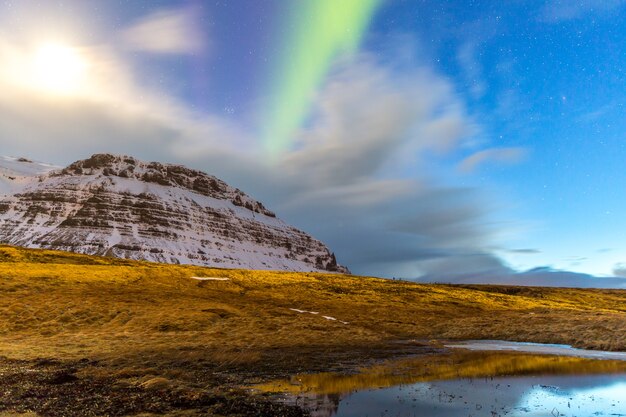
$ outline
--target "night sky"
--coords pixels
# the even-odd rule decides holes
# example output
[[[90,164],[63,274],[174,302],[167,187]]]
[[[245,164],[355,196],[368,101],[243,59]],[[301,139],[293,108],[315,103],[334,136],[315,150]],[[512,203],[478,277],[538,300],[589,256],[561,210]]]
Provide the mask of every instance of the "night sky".
[[[318,0],[130,1],[0,1],[0,154],[26,157],[63,165],[97,152],[126,153],[142,159],[185,164],[217,176],[262,201],[285,220],[327,243],[354,273],[456,282],[475,281],[584,285],[597,277],[626,277],[626,117],[626,0],[534,1]],[[624,286],[624,279],[592,281]]]

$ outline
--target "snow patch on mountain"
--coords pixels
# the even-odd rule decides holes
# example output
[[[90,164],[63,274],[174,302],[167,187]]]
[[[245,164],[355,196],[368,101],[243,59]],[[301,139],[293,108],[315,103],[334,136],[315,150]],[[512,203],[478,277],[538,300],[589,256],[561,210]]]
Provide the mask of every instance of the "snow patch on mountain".
[[[19,158],[12,157],[0,156],[0,196],[4,194],[15,192],[32,181],[38,176],[44,174],[60,167],[33,161],[23,157]]]

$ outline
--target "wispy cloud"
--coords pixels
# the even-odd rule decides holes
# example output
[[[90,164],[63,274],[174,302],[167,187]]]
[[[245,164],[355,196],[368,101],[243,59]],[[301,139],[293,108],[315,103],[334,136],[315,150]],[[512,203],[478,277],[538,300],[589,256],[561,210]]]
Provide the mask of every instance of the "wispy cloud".
[[[579,19],[589,15],[603,15],[616,10],[626,5],[626,0],[549,0],[541,9],[538,16],[539,20],[550,23],[558,23],[563,21]]]
[[[462,104],[454,94],[450,83],[428,71],[416,71],[407,75],[397,75],[366,57],[362,57],[358,62],[339,66],[317,97],[315,115],[312,125],[301,132],[294,149],[285,153],[282,162],[292,174],[306,171],[309,179],[325,185],[341,185],[371,178],[384,167],[399,149],[417,159],[426,151],[445,153],[456,149],[472,132],[472,123],[465,113]]]
[[[626,278],[626,263],[622,263],[615,265],[615,266],[613,270],[614,275]]]
[[[527,153],[526,149],[522,148],[515,147],[511,148],[493,148],[479,151],[464,159],[459,165],[459,170],[466,173],[473,172],[481,166],[488,163],[509,164],[517,163],[523,160]]]
[[[459,48],[457,52],[457,60],[462,70],[465,83],[473,99],[478,100],[483,97],[487,90],[487,84],[483,76],[483,70],[479,58],[480,51],[478,43],[468,42],[464,42]]]
[[[528,248],[529,249],[524,248],[522,249],[510,249],[506,250],[507,252],[517,254],[526,254],[530,255],[537,254],[541,253],[541,251],[536,249],[532,249]]]
[[[159,10],[141,18],[121,33],[122,44],[127,48],[146,52],[162,54],[189,54],[198,52],[206,46],[206,41],[198,27],[197,17],[188,9],[166,9]]]
[[[0,59],[4,64],[0,69],[0,89],[5,93],[0,96],[0,149],[5,153],[26,155],[30,154],[42,160],[55,160],[61,163],[71,162],[67,158],[83,157],[92,152],[106,151],[141,154],[154,147],[162,147],[166,153],[171,143],[193,143],[194,139],[206,136],[217,137],[244,136],[235,126],[224,119],[213,117],[200,118],[184,104],[159,91],[141,87],[137,75],[112,45],[82,45],[74,47],[85,61],[87,67],[80,87],[68,95],[55,95],[41,89],[28,73],[33,51],[26,45],[11,41],[9,36],[0,36]],[[223,146],[218,142],[216,150]]]

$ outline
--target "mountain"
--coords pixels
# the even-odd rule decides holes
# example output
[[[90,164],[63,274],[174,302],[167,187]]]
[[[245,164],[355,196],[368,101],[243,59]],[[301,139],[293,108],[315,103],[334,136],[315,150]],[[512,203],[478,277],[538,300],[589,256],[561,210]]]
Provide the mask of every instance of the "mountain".
[[[77,161],[64,168],[33,162],[23,158],[0,158],[0,242],[30,248],[43,248],[140,260],[233,268],[276,270],[348,272],[347,268],[337,264],[335,257],[323,243],[282,221],[262,204],[216,177],[183,166],[140,161],[132,157],[97,153],[88,159]]]

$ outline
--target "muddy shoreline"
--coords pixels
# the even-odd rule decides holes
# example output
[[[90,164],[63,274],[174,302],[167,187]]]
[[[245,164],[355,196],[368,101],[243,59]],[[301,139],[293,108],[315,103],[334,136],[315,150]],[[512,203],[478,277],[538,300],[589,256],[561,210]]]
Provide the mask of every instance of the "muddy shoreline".
[[[307,412],[298,407],[277,403],[270,394],[253,393],[248,387],[253,384],[278,378],[286,378],[297,373],[337,372],[354,373],[358,368],[389,359],[437,353],[443,350],[418,342],[402,342],[386,346],[356,347],[341,350],[324,348],[273,349],[262,353],[264,360],[249,364],[220,364],[203,361],[195,363],[165,356],[158,362],[152,357],[150,363],[143,363],[133,356],[116,360],[98,361],[87,359],[72,361],[45,358],[34,360],[17,360],[0,356],[0,416],[10,413],[43,416],[124,416],[128,415],[235,416],[275,416],[294,417],[307,416]]]

